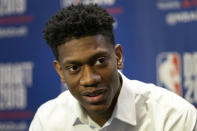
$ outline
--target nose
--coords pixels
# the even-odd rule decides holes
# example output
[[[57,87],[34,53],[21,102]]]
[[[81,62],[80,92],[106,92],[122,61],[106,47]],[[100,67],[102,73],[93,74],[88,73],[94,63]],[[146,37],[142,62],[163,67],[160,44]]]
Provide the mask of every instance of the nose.
[[[84,68],[82,72],[82,74],[80,80],[80,85],[87,87],[95,87],[101,80],[101,76],[97,73],[95,71],[93,68],[93,67],[88,66],[84,66]]]

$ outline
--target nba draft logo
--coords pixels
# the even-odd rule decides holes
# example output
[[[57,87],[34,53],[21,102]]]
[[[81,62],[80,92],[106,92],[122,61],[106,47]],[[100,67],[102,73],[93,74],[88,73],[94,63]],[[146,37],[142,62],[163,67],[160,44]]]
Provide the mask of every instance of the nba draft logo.
[[[196,106],[197,109],[197,52],[185,52],[182,54],[180,55],[179,53],[175,52],[162,52],[158,54],[156,59],[157,69],[157,84],[162,87],[164,87],[174,92],[183,97],[188,101]],[[181,67],[182,64],[182,69]]]
[[[194,21],[197,21],[197,11],[195,7],[197,7],[197,0],[157,0],[156,5],[157,8],[161,11],[167,11],[165,17],[166,24],[170,26],[174,26],[179,23],[185,24],[186,23],[190,23]],[[184,10],[186,9],[191,9],[189,10]]]
[[[181,96],[182,95],[181,88],[181,62],[180,55],[177,53],[173,53],[174,52],[170,53],[162,53],[157,56],[157,77],[158,85],[166,88],[176,93]]]

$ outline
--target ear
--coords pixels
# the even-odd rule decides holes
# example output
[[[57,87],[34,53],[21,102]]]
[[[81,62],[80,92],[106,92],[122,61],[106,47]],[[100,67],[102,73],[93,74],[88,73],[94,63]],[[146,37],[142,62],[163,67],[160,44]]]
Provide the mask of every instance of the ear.
[[[57,60],[55,60],[53,61],[54,67],[56,70],[56,71],[59,75],[61,79],[61,82],[64,83],[65,83],[65,80],[63,74],[62,68],[60,64]]]
[[[123,59],[122,52],[122,48],[120,44],[117,44],[115,47],[115,52],[117,63],[117,67],[118,69],[122,69],[123,67]]]

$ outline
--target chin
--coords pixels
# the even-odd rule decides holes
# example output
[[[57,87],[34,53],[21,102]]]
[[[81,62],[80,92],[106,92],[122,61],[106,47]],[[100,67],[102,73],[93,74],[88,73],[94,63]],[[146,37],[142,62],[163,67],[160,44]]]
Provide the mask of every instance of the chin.
[[[106,112],[108,109],[109,108],[107,104],[103,104],[95,105],[92,104],[85,107],[85,108],[88,112],[101,113]]]

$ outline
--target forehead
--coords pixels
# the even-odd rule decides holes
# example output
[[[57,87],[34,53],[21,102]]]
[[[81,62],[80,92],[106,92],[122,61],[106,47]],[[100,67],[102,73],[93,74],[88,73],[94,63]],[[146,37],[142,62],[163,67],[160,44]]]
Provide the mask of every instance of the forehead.
[[[77,39],[74,39],[67,42],[59,46],[58,47],[59,60],[63,63],[64,63],[67,61],[78,60],[82,60],[97,54],[101,53],[106,53],[110,54],[113,53],[113,48],[114,50],[113,44],[108,41],[110,40],[106,40],[106,38],[101,35],[97,35],[93,36],[88,36]]]

